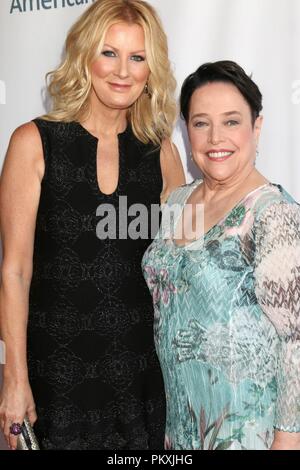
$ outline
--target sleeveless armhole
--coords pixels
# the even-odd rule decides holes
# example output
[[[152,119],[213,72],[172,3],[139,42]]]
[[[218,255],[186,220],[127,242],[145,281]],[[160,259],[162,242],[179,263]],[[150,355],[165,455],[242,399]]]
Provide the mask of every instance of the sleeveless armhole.
[[[37,118],[32,120],[32,121],[36,126],[39,132],[41,139],[43,151],[43,155],[45,166],[45,170],[43,178],[44,179],[47,169],[48,158],[49,152],[49,138],[46,127],[45,125],[42,125],[46,122],[39,118]]]

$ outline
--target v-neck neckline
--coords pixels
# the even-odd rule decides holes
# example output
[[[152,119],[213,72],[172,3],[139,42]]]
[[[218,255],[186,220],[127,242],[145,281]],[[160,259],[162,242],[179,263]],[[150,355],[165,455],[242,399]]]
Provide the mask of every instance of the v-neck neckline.
[[[100,143],[100,139],[93,134],[89,131],[78,121],[73,121],[83,132],[86,135],[92,139],[95,145],[95,154],[94,158],[95,170],[95,182],[99,195],[106,198],[111,198],[118,194],[120,186],[120,182],[122,171],[121,164],[122,166],[122,160],[121,156],[122,152],[121,145],[121,140],[128,132],[130,127],[130,123],[128,121],[126,128],[121,132],[117,133],[118,155],[118,173],[117,184],[113,192],[109,193],[103,192],[100,186],[99,181],[100,167],[98,173],[98,152]]]
[[[173,246],[178,249],[188,249],[189,247],[202,240],[204,240],[208,237],[210,233],[223,223],[232,213],[234,211],[249,197],[254,193],[259,190],[261,190],[269,186],[273,186],[272,182],[268,182],[255,188],[242,197],[241,199],[214,224],[204,233],[198,238],[189,243],[181,245],[176,243],[173,236],[170,239]],[[180,212],[177,218],[174,222],[174,229],[173,234],[176,232],[177,224],[182,216],[184,210],[192,193],[202,184],[203,184],[203,180],[199,178],[194,183],[191,187],[191,191],[187,195],[184,201]]]

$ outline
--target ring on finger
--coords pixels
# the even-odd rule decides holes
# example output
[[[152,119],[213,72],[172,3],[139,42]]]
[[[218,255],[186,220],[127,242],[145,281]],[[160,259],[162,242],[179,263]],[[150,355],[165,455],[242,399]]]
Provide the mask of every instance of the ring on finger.
[[[13,436],[17,436],[22,433],[22,428],[20,423],[12,423],[9,429],[10,430],[10,434],[15,435]]]

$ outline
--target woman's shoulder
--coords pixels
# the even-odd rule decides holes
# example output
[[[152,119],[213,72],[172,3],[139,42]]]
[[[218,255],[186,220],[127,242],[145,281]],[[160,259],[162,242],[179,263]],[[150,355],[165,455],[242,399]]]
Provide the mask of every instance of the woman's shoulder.
[[[27,149],[37,150],[40,146],[41,142],[39,132],[35,124],[31,121],[24,123],[17,127],[13,132],[10,139],[9,148],[17,149],[21,147],[24,152]]]
[[[27,138],[28,139],[32,139],[36,138],[39,134],[38,135],[37,127],[35,126],[33,121],[29,121],[20,125],[13,131],[12,135],[12,139],[16,140],[21,139]]]
[[[31,170],[39,175],[40,179],[42,178],[44,170],[43,148],[41,139],[37,128],[32,121],[23,124],[17,127],[12,134],[10,140],[5,158],[4,167],[9,174],[11,170],[15,176],[19,172],[21,172],[21,178],[27,177]]]
[[[279,184],[270,183],[264,187],[259,196],[255,202],[254,206],[255,218],[258,223],[269,220],[277,221],[282,224],[291,222],[295,218],[300,222],[300,206],[290,194]]]
[[[68,123],[60,121],[51,121],[47,120],[42,117],[37,117],[17,127],[13,132],[10,138],[9,147],[8,145],[9,154],[15,154],[29,155],[25,158],[35,158],[35,156],[39,158],[43,157],[44,147],[44,143],[50,141],[54,140],[59,137],[65,140],[69,137],[79,132],[73,124],[72,122]]]
[[[64,121],[57,121],[46,119],[43,117],[37,117],[32,120],[32,121],[40,131],[45,131],[65,134],[63,133],[68,133],[73,130],[77,127],[75,121],[68,122]],[[79,125],[77,129],[80,129]]]
[[[256,210],[262,210],[272,205],[276,206],[284,204],[290,205],[295,205],[300,206],[291,195],[279,184],[272,183],[268,183],[262,187],[258,198],[256,202]]]
[[[169,196],[166,202],[167,205],[179,204],[183,204],[192,192],[202,181],[202,179],[196,179],[190,183],[185,184],[180,186],[172,191]]]

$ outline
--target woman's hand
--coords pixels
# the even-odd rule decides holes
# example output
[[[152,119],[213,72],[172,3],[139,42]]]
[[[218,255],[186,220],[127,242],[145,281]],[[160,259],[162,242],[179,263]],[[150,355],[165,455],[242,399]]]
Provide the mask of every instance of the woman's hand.
[[[10,426],[14,423],[22,424],[26,415],[33,426],[37,418],[32,392],[28,381],[20,384],[4,381],[0,397],[0,425],[7,441],[8,445],[11,450],[15,450],[17,446],[17,441],[18,437],[10,433]]]
[[[274,440],[270,449],[271,450],[300,450],[300,433],[294,433],[279,431],[275,431],[275,433]]]

